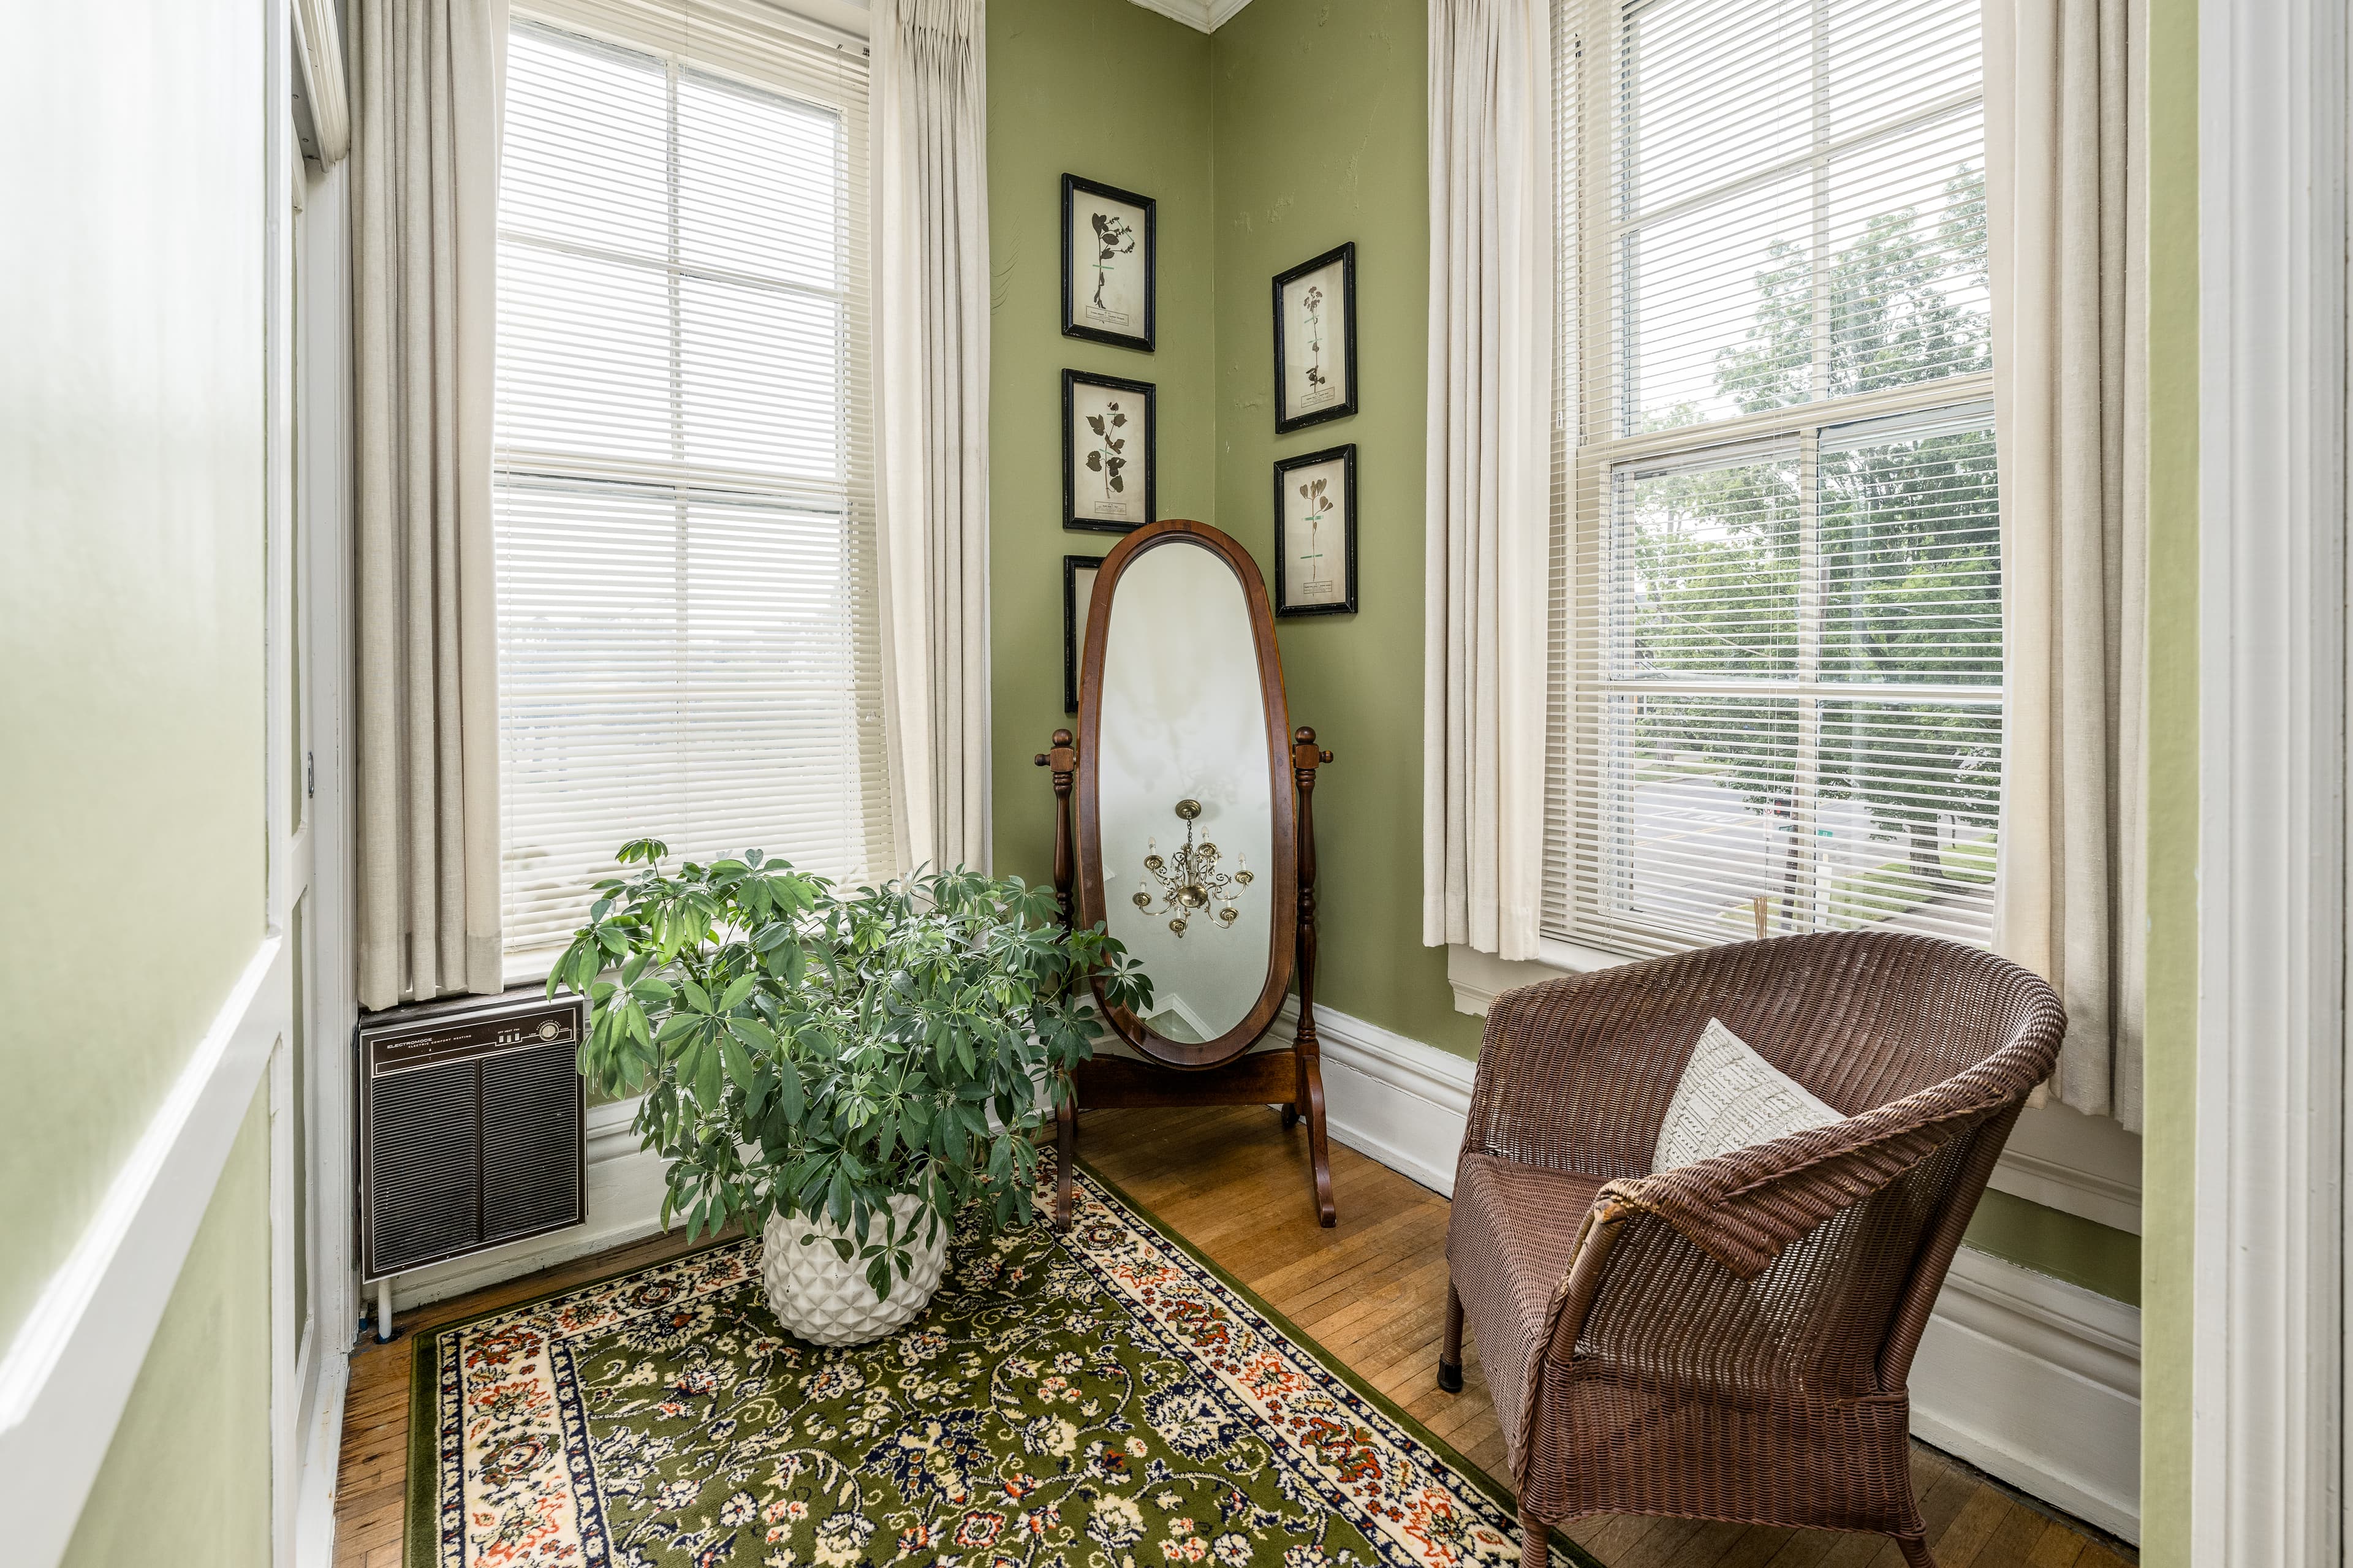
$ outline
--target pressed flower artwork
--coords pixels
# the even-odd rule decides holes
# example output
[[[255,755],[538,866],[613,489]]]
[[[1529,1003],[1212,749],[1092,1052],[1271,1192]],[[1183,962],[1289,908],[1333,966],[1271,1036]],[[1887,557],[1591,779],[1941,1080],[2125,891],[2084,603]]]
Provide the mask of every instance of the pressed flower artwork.
[[[1155,232],[1157,205],[1152,198],[1067,174],[1062,178],[1062,327],[1063,334],[1149,351],[1154,347]]]
[[[1080,674],[1087,635],[1092,626],[1093,589],[1103,557],[1071,554],[1063,556],[1062,583],[1065,711],[1074,713],[1078,710]]]
[[[1349,242],[1275,278],[1273,305],[1278,433],[1356,412],[1355,335],[1355,249]]]
[[[1064,521],[1065,527],[1122,532],[1154,520],[1154,387],[1149,384],[1064,371]]]
[[[1282,616],[1354,612],[1356,607],[1356,447],[1353,444],[1284,460],[1275,465],[1276,614]]]

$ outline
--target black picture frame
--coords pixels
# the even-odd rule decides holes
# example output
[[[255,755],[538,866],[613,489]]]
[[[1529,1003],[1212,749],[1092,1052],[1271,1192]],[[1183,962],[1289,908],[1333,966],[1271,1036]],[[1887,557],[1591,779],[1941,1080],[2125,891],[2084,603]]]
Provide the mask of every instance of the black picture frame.
[[[1156,389],[1155,384],[1065,368],[1062,373],[1062,526],[1067,530],[1123,533],[1156,521]],[[1078,479],[1080,462],[1076,440],[1076,393],[1081,386],[1105,388],[1143,398],[1144,477],[1141,500],[1144,516],[1132,520],[1081,515]]]
[[[1356,310],[1356,247],[1351,240],[1275,276],[1272,284],[1272,300],[1275,431],[1280,435],[1359,412]],[[1286,368],[1285,293],[1289,285],[1337,263],[1341,268],[1344,395],[1338,402],[1293,413],[1290,410]]]
[[[1273,462],[1274,536],[1273,577],[1275,613],[1278,617],[1355,614],[1358,611],[1356,444],[1347,444]],[[1289,476],[1299,470],[1336,462],[1342,465],[1342,532],[1344,557],[1343,596],[1335,601],[1297,605],[1290,603],[1292,563],[1287,527]]]
[[[1156,331],[1156,199],[1068,173],[1061,176],[1061,332],[1065,336],[1150,353],[1155,352]],[[1075,199],[1082,194],[1141,209],[1143,216],[1140,245],[1143,255],[1144,285],[1143,331],[1137,334],[1086,323],[1079,300],[1073,258]]]
[[[1066,553],[1062,559],[1063,649],[1065,712],[1075,713],[1079,707],[1079,676],[1084,648],[1085,614],[1081,604],[1091,602],[1094,574],[1099,573],[1104,557]],[[1079,580],[1082,573],[1088,574],[1088,594],[1082,602]]]

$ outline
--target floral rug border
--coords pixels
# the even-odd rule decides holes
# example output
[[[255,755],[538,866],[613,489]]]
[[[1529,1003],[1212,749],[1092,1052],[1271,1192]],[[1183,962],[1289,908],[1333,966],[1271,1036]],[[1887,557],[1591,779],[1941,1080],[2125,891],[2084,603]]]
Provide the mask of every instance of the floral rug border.
[[[707,1261],[722,1268],[702,1289],[721,1289],[747,1278],[751,1269],[725,1268],[717,1256],[734,1247],[752,1257],[746,1238],[737,1235],[657,1263],[644,1263],[421,1331],[412,1345],[410,1451],[407,1477],[404,1568],[446,1568],[445,1515],[463,1503],[442,1495],[465,1439],[461,1423],[441,1420],[442,1403],[458,1385],[457,1336],[487,1321],[552,1310],[626,1279]],[[1164,1247],[1169,1259],[1256,1319],[1268,1335],[1288,1344],[1329,1383],[1325,1392],[1359,1415],[1375,1415],[1412,1462],[1460,1478],[1466,1500],[1495,1510],[1485,1523],[1511,1537],[1517,1530],[1514,1494],[1358,1375],[1258,1294],[1164,1224],[1133,1196],[1082,1160],[1074,1182],[1082,1222],[1089,1188]],[[586,1444],[570,1347],[561,1333],[549,1336],[566,1465],[591,1568],[607,1561],[592,1542],[603,1540],[595,1484],[583,1485]],[[1119,1281],[1099,1258],[1064,1242],[1104,1289],[1128,1306],[1133,1333],[1187,1360],[1203,1361],[1205,1353],[1143,1308],[1134,1288]],[[1314,1488],[1332,1508],[1354,1519],[1378,1542],[1363,1501],[1319,1479]],[[1553,1550],[1577,1568],[1605,1567],[1556,1530],[1551,1532]],[[1236,1417],[1256,1423],[1263,1418],[1229,1388],[1223,1397]]]

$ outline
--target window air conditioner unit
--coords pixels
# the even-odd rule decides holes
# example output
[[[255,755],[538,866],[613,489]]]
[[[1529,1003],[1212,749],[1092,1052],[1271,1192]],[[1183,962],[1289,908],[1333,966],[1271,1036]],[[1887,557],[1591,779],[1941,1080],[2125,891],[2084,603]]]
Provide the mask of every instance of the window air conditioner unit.
[[[359,1092],[358,1183],[362,1278],[378,1286],[378,1339],[390,1338],[390,1279],[393,1275],[585,1222],[585,1088],[575,1059],[586,1026],[586,1000],[574,994],[551,1000],[535,991],[500,996],[449,999],[364,1015],[358,1025]]]

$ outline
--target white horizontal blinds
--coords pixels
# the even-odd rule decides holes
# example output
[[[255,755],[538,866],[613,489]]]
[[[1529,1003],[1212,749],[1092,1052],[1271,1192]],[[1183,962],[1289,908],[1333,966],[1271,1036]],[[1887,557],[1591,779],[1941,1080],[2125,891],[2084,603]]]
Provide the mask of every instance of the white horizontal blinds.
[[[759,847],[837,879],[887,872],[890,860],[871,442],[864,58],[787,30],[768,8],[572,0],[515,23],[510,44],[501,207],[496,492],[506,939],[511,952],[558,944],[584,916],[592,883],[625,839],[648,834],[696,858]]]
[[[1971,0],[1563,0],[1560,9],[1561,317],[1577,327],[1558,356],[1564,449],[1556,477],[1546,931],[1597,947],[1651,953],[1754,934],[1760,898],[1773,933],[1879,925],[1989,941],[2001,741],[1999,543],[1991,425],[1978,5]]]

